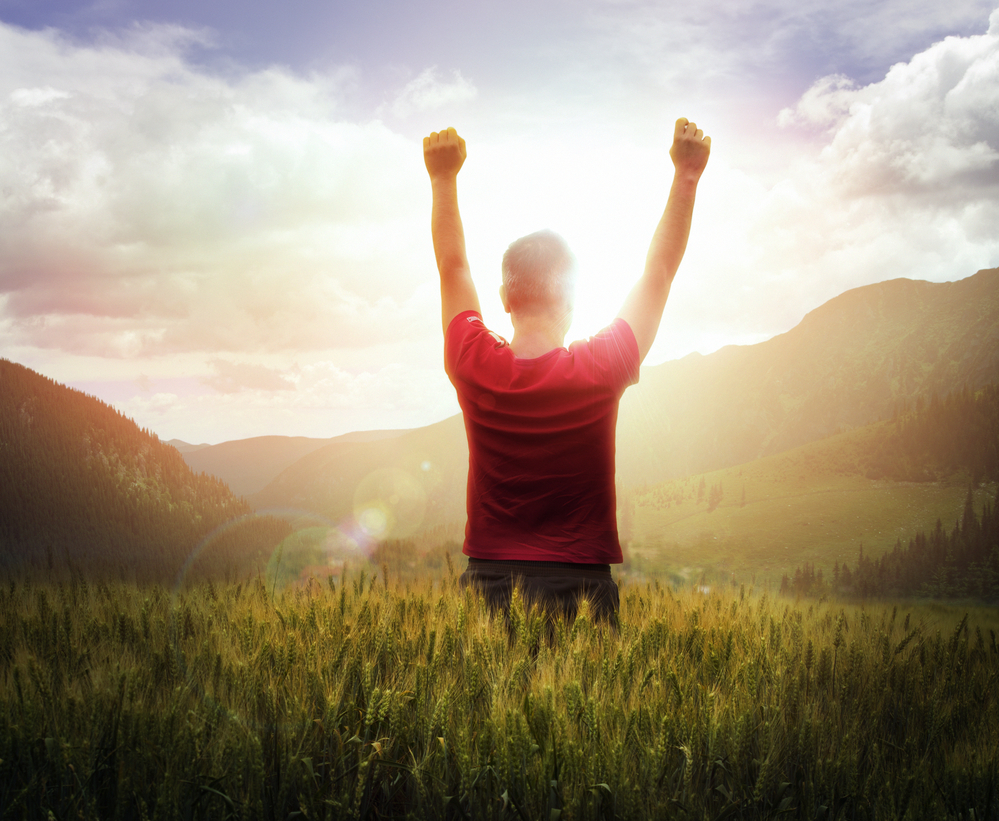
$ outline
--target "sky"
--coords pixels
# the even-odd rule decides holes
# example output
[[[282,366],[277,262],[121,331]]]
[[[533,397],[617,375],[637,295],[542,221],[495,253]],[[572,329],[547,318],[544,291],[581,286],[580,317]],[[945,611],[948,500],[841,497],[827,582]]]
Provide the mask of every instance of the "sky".
[[[639,275],[670,186],[669,142],[678,116],[695,121],[712,139],[712,156],[699,188],[690,241],[647,364],[764,340],[789,330],[807,313],[847,289],[899,277],[947,282],[999,264],[999,13],[994,0],[911,0],[646,2],[639,0],[516,0],[500,3],[304,0],[283,3],[0,0],[0,355],[102,399],[164,439],[212,443],[271,434],[328,437],[354,430],[418,427],[459,412],[443,370],[439,291],[429,229],[431,196],[421,152],[423,135],[453,125],[468,143],[458,189],[471,267],[487,324],[508,337],[513,333],[498,297],[500,257],[511,240],[546,226],[564,235],[575,253],[580,271],[572,338],[588,337],[610,322]]]

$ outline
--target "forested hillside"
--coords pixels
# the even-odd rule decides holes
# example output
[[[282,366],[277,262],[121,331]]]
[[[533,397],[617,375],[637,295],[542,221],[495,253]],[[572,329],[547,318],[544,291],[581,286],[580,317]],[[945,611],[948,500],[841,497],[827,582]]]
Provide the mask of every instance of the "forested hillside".
[[[926,481],[946,478],[959,471],[966,472],[975,484],[999,479],[999,385],[993,383],[975,392],[966,387],[943,398],[934,393],[927,405],[918,400],[914,411],[907,413],[904,407],[895,414],[893,429],[870,456],[870,475],[904,481]]]
[[[780,591],[786,594],[819,596],[831,593],[839,597],[887,598],[923,596],[936,599],[971,598],[989,602],[999,601],[999,505],[985,504],[980,519],[975,513],[969,492],[964,514],[949,532],[938,519],[936,528],[930,533],[920,533],[906,545],[898,542],[892,551],[874,559],[865,556],[862,547],[852,569],[848,563],[834,565],[831,577],[811,565],[797,568],[792,575],[783,577]]]
[[[906,544],[898,539],[893,550],[872,559],[860,550],[855,565],[835,563],[831,578],[808,563],[782,579],[782,592],[800,595],[890,596],[973,597],[991,601],[999,599],[999,511],[995,503],[985,505],[980,518],[976,516],[972,492],[969,488],[962,516],[949,530],[940,520],[931,533],[920,532]],[[965,389],[941,399],[935,395],[925,408],[921,403],[913,412],[897,414],[892,426],[870,455],[869,470],[874,476],[904,481],[948,479],[958,474],[970,476],[973,486],[999,479],[999,385],[990,385],[975,393]]]
[[[23,571],[59,575],[71,568],[93,575],[115,574],[139,580],[172,580],[209,534],[251,512],[218,478],[193,473],[176,450],[101,401],[59,384],[17,364],[0,359],[0,572]],[[207,550],[199,551],[198,574],[239,575],[284,537],[288,526],[274,518],[250,517],[210,540]]]

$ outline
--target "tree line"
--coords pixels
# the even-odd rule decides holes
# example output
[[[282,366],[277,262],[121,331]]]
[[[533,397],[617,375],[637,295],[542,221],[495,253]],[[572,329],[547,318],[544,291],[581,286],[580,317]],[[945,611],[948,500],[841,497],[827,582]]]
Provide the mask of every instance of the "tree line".
[[[793,595],[836,595],[865,597],[924,596],[945,598],[968,597],[999,601],[999,504],[986,504],[979,519],[974,510],[972,488],[980,483],[999,480],[999,385],[992,384],[974,392],[966,388],[941,398],[934,393],[927,404],[918,398],[913,409],[897,407],[889,433],[872,453],[868,465],[868,476],[906,481],[935,481],[963,475],[972,479],[961,518],[949,532],[939,520],[931,534],[920,533],[904,546],[899,539],[892,551],[875,560],[864,556],[862,547],[853,569],[846,563],[834,566],[832,579],[824,577],[823,571],[807,563],[782,579],[781,591]]]
[[[240,576],[288,533],[288,525],[271,517],[255,517],[246,501],[235,497],[224,482],[205,473],[193,474],[177,450],[100,400],[52,381],[14,362],[0,361],[0,574],[27,572],[54,577],[74,570],[87,575],[113,575],[143,581],[166,581],[193,562],[195,575]]]
[[[857,561],[852,568],[846,563],[834,565],[831,580],[810,564],[797,568],[791,576],[783,575],[780,591],[785,595],[816,596],[831,594],[843,597],[870,598],[908,597],[915,596],[937,598],[975,598],[987,601],[999,601],[999,503],[985,504],[980,519],[975,512],[970,487],[962,516],[948,533],[939,519],[933,532],[918,534],[905,545],[899,539],[891,551],[876,559],[866,557],[861,546]]]

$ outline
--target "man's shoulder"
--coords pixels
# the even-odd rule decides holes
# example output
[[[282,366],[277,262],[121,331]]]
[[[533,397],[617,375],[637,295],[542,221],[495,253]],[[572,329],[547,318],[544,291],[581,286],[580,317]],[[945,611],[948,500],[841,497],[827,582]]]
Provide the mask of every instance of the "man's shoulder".
[[[449,325],[445,335],[445,341],[456,340],[470,340],[484,335],[488,337],[495,346],[500,347],[508,346],[508,342],[501,336],[488,328],[478,312],[469,310],[456,315]]]
[[[582,355],[588,357],[599,370],[617,374],[624,380],[625,384],[632,384],[638,380],[640,356],[636,338],[629,324],[622,318],[618,317],[610,324],[593,336],[571,343],[569,350],[576,356]]]
[[[637,342],[634,334],[630,326],[625,319],[617,317],[610,324],[591,336],[574,341],[568,346],[570,351],[583,349],[596,350],[604,349],[611,347],[627,350],[633,347],[637,354]]]
[[[468,375],[469,369],[475,370],[491,361],[497,352],[509,353],[509,344],[504,338],[487,327],[478,312],[466,311],[456,316],[449,325],[445,337],[445,370],[451,376],[461,371]]]

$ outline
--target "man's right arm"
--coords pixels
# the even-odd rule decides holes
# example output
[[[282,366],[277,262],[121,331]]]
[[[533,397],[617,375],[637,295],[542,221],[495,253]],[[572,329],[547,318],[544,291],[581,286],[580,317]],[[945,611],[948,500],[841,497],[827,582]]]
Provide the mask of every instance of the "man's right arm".
[[[467,260],[462,222],[458,208],[456,178],[466,156],[465,142],[452,127],[424,138],[424,159],[432,184],[433,198],[431,226],[435,255],[441,281],[442,321],[445,334],[452,318],[467,310],[481,311]]]
[[[644,274],[629,294],[618,316],[626,320],[634,333],[640,351],[640,360],[644,360],[655,339],[672,281],[684,254],[689,234],[697,184],[708,160],[711,140],[693,124],[682,118],[676,121],[673,144],[669,152],[675,168],[674,179],[665,210],[655,232],[648,252]]]

